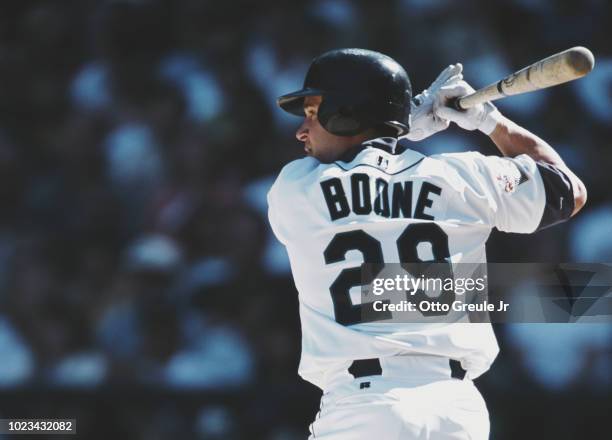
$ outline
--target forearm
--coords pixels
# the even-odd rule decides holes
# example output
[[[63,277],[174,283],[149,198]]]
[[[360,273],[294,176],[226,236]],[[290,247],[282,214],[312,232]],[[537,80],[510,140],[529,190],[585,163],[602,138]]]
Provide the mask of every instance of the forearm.
[[[530,156],[534,161],[547,163],[555,166],[566,174],[571,183],[574,194],[574,210],[571,215],[575,214],[586,204],[586,189],[583,183],[567,166],[556,151],[546,142],[534,134],[505,117],[498,114],[498,120],[494,130],[488,135],[505,157],[514,157],[523,154]]]
[[[565,167],[565,164],[557,152],[546,142],[534,134],[505,117],[500,115],[495,128],[489,136],[504,156],[511,157],[515,157],[522,154],[526,154],[536,161],[540,161],[559,166]]]

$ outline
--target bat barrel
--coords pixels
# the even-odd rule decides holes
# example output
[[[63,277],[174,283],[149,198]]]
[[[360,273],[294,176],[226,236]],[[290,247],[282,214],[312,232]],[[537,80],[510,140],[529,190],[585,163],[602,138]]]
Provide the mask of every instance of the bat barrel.
[[[585,76],[594,68],[594,57],[591,51],[585,47],[577,46],[550,56],[518,71],[495,83],[487,86],[471,94],[461,98],[449,104],[458,109],[464,110],[487,101],[491,101],[512,95],[524,93],[561,84]]]
[[[595,61],[594,56],[590,50],[585,47],[579,46],[567,50],[567,61],[568,65],[575,73],[577,77],[581,77],[589,73],[594,67]]]

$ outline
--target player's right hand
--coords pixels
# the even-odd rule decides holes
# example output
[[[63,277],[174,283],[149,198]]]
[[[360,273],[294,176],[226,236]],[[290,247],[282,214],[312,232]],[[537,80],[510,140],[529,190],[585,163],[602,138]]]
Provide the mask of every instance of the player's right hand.
[[[414,97],[411,104],[411,117],[410,132],[403,137],[413,141],[419,141],[449,127],[449,121],[438,117],[434,114],[433,107],[436,97],[442,87],[454,84],[462,79],[462,65],[458,63],[450,65],[443,70],[427,89]]]
[[[488,135],[494,130],[501,115],[501,114],[493,104],[489,102],[475,106],[466,110],[458,110],[448,105],[452,98],[461,97],[473,93],[474,89],[466,82],[462,80],[442,87],[437,95],[433,106],[435,115],[442,119],[454,122],[462,128],[466,130],[479,130]]]

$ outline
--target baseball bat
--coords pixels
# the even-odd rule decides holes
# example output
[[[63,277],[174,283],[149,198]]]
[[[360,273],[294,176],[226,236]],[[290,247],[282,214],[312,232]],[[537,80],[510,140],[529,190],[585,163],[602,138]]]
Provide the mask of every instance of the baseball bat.
[[[500,99],[508,96],[525,93],[557,85],[583,77],[594,68],[594,57],[591,51],[585,47],[577,46],[558,53],[536,62],[498,81],[461,98],[457,98],[448,104],[460,110],[465,110],[485,102]]]

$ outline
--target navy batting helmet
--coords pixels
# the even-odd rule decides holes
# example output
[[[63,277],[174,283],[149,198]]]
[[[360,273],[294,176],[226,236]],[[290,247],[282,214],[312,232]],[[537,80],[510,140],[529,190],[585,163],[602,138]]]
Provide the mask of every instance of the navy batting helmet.
[[[314,59],[307,73],[303,88],[295,92],[278,97],[277,103],[285,111],[300,116],[304,116],[303,102],[306,96],[322,95],[322,102],[318,111],[319,122],[330,133],[341,136],[352,136],[371,128],[383,125],[396,129],[399,137],[409,132],[410,116],[411,85],[405,69],[391,58],[378,52],[362,49],[339,49],[327,52]]]

